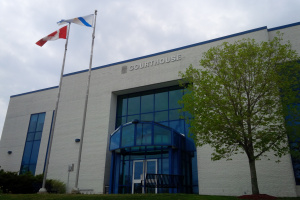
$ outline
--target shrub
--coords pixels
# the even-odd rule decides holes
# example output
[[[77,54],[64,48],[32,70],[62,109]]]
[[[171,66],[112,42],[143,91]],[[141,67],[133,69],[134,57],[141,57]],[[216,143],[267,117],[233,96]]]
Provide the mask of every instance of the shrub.
[[[19,176],[17,172],[11,172],[0,169],[0,193],[26,194],[33,193],[37,193],[42,186],[43,178],[43,174],[37,175],[35,176],[28,172]],[[65,193],[66,191],[66,187],[64,183],[60,181],[51,179],[50,180],[46,180],[46,184],[45,186],[48,192],[57,193]]]
[[[66,187],[65,183],[62,182],[57,180],[51,180],[53,179],[49,180],[50,181],[51,189],[53,192],[56,192],[61,194],[66,193]]]

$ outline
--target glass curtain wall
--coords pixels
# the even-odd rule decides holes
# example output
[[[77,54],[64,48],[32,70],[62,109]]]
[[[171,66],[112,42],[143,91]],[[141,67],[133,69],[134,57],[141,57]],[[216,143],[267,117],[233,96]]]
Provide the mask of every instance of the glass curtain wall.
[[[183,119],[180,118],[179,108],[180,110],[181,106],[177,103],[182,97],[184,93],[184,89],[177,87],[170,87],[156,90],[143,92],[120,96],[118,98],[117,119],[116,128],[125,123],[130,122],[135,119],[142,121],[154,121],[177,130],[177,131],[186,135],[188,134],[188,126]]]
[[[294,172],[295,179],[296,185],[300,185],[300,156],[299,158],[300,152],[300,140],[299,136],[300,130],[300,115],[298,116],[288,123],[287,122],[287,127],[290,135],[289,139],[290,147],[292,151],[292,153],[291,155]],[[296,109],[300,114],[300,103],[294,105],[294,109]],[[289,117],[288,115],[287,119]]]
[[[184,89],[177,86],[171,87],[136,93],[126,95],[118,96],[116,123],[116,129],[121,125],[134,120],[145,121],[153,121],[163,125],[169,127],[186,136],[187,139],[192,140],[188,138],[189,126],[185,122],[181,115],[189,115],[186,113],[180,113],[181,106],[178,103],[184,94]],[[168,147],[160,146],[145,146],[141,147],[137,147],[124,149],[119,152],[115,151],[113,153],[113,157],[121,154],[120,163],[114,163],[115,167],[119,165],[118,169],[113,169],[120,172],[119,181],[119,188],[114,188],[114,191],[118,191],[118,193],[131,193],[131,189],[129,188],[132,177],[133,165],[133,161],[137,159],[157,159],[158,173],[166,174],[170,174],[169,167],[170,163]],[[186,172],[186,179],[191,182],[191,188],[183,192],[190,193],[198,193],[198,184],[197,161],[196,150],[191,157],[183,155],[172,159],[176,163],[179,159],[186,163],[186,165],[182,166]],[[169,192],[169,189],[162,188],[157,190],[160,192]],[[130,142],[134,140],[128,136],[128,141],[123,142]],[[144,141],[145,145],[148,141]]]
[[[40,113],[38,114],[32,114],[30,120],[26,139],[25,144],[22,161],[21,165],[20,174],[23,174],[27,172],[31,172],[34,176],[35,174],[36,167],[39,151],[42,134],[44,123],[45,117],[45,113]]]

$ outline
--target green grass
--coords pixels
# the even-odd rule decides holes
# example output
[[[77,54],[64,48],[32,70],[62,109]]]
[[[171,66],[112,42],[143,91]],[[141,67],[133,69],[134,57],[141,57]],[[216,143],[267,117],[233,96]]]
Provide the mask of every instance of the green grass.
[[[86,195],[73,194],[75,195],[67,194],[0,194],[0,200],[237,200],[237,198],[235,197],[221,196],[208,196],[188,194],[150,194],[144,195],[140,194],[130,195]],[[290,200],[288,199],[294,200],[298,199],[300,200],[300,198],[279,198],[277,199]]]
[[[64,194],[0,194],[0,199],[7,200],[235,200],[238,198],[234,197],[209,196],[204,196],[189,194],[151,194],[144,195],[142,194],[127,195],[129,194],[115,195],[94,195]]]

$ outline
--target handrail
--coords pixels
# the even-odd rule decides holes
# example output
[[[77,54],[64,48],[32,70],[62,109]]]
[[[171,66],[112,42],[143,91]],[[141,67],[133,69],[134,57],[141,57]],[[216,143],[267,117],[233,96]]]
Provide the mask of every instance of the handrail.
[[[147,174],[146,177],[145,182],[145,186],[151,188],[177,188],[183,185],[183,181],[184,177],[183,175],[179,175],[161,174]]]

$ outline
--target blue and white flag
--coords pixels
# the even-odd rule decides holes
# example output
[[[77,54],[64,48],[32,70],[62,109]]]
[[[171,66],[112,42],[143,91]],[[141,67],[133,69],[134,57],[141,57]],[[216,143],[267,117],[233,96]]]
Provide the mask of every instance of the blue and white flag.
[[[58,25],[62,25],[68,23],[74,23],[80,25],[89,27],[93,27],[94,14],[90,14],[92,15],[89,15],[81,17],[65,20],[63,18],[61,21],[57,22]]]

